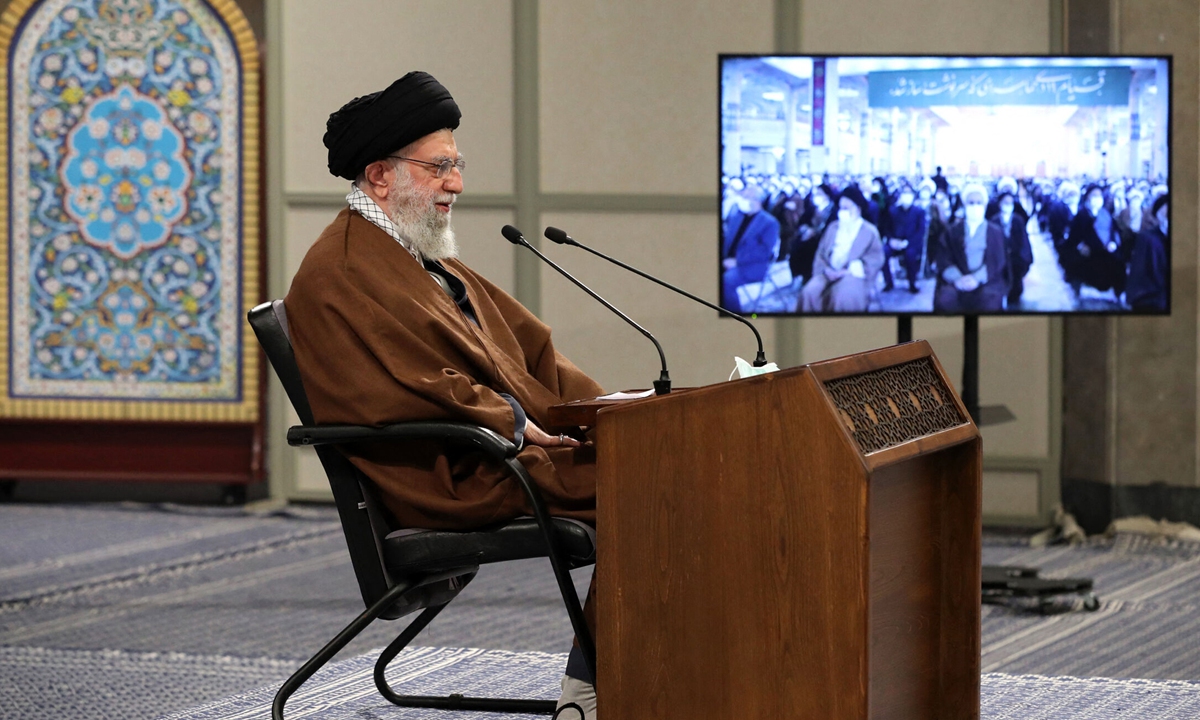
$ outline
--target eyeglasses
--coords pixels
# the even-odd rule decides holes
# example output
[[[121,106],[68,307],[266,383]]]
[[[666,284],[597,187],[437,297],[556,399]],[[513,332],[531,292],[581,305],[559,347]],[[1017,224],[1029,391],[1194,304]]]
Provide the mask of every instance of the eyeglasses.
[[[432,162],[398,156],[387,156],[390,158],[418,164],[436,169],[436,178],[442,179],[448,176],[452,169],[458,169],[461,174],[466,169],[466,163],[465,159],[460,158],[456,160],[446,159],[436,162]]]

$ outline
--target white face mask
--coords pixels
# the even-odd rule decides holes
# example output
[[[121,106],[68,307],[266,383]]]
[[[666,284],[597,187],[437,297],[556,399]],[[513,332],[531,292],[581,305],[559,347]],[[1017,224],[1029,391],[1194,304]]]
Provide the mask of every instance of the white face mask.
[[[1097,215],[1103,207],[1103,198],[1093,198],[1088,200],[1088,208],[1093,215]]]
[[[1000,215],[1006,222],[1012,217],[1013,211],[1013,207],[1002,205],[1000,208]]]
[[[751,208],[751,204],[749,200],[743,197],[738,197],[735,202],[738,209],[743,213],[748,213]]]
[[[837,214],[839,223],[845,225],[851,223],[856,217],[852,211],[845,209],[839,209],[838,214]]]
[[[813,194],[813,203],[818,209],[822,209],[826,208],[829,204],[829,200],[822,194]]]
[[[966,221],[969,226],[975,226],[984,221],[985,206],[981,204],[965,205],[965,217]]]
[[[1168,234],[1168,226],[1169,224],[1168,215],[1165,209],[1162,209],[1157,215],[1160,228],[1164,236]]]
[[[899,204],[903,207],[908,207],[912,205],[914,198],[913,194],[905,193],[899,196]]]

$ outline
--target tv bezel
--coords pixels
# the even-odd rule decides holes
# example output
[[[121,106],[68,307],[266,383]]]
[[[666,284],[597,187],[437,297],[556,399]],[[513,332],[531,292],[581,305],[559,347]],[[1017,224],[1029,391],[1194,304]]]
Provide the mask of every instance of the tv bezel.
[[[1052,54],[952,53],[849,53],[843,54],[821,53],[719,53],[717,65],[717,163],[716,174],[717,196],[717,304],[724,308],[722,297],[723,270],[721,256],[724,244],[724,219],[721,215],[724,141],[722,110],[723,69],[725,61],[734,59],[785,58],[835,59],[846,58],[897,58],[1038,60],[1042,59],[1059,61],[1073,59],[1100,60],[1107,58],[1165,61],[1168,87],[1167,110],[1167,186],[1169,195],[1175,174],[1174,129],[1174,79],[1173,54],[1135,54],[1103,55],[1074,53]],[[1168,242],[1166,249],[1168,267],[1167,274],[1167,306],[1165,311],[1127,310],[1059,310],[940,312],[934,310],[910,312],[892,310],[841,312],[740,312],[725,308],[747,318],[912,317],[1053,317],[1072,316],[1095,317],[1163,317],[1171,315],[1173,304],[1173,243]],[[1174,228],[1173,201],[1168,203],[1168,228]]]

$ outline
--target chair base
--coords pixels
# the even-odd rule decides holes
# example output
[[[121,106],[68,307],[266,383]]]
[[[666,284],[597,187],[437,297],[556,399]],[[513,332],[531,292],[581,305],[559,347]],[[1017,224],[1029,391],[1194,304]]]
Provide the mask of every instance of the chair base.
[[[382,651],[375,665],[374,677],[377,688],[383,697],[396,706],[437,709],[554,715],[557,702],[548,700],[467,697],[460,694],[445,696],[422,696],[397,694],[388,684],[384,675],[387,666],[447,605],[428,606]],[[390,607],[400,596],[414,588],[409,583],[396,586],[361,614],[285,682],[275,696],[272,708],[272,720],[283,720],[285,703],[299,687],[374,620]],[[461,576],[464,587],[473,578],[478,569],[473,569]]]
[[[444,697],[404,695],[395,692],[384,676],[388,664],[447,606],[441,605],[427,608],[404,629],[380,654],[374,668],[374,678],[377,689],[384,698],[397,706],[441,709],[553,715],[556,710],[556,701],[545,700],[465,697],[459,693]]]
[[[446,697],[434,696],[413,696],[395,695],[387,699],[400,707],[429,708],[451,710],[484,711],[517,714],[534,714],[553,715],[556,710],[556,700],[534,700],[467,697],[455,694]]]

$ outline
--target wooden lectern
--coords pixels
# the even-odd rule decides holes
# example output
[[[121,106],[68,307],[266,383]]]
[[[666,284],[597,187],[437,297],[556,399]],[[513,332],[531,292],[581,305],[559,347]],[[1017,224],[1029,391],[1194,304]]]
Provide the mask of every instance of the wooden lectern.
[[[604,407],[596,413],[598,478],[597,653],[598,715],[604,720],[866,719],[959,720],[979,717],[980,665],[981,439],[928,344],[922,341],[689,391]]]

